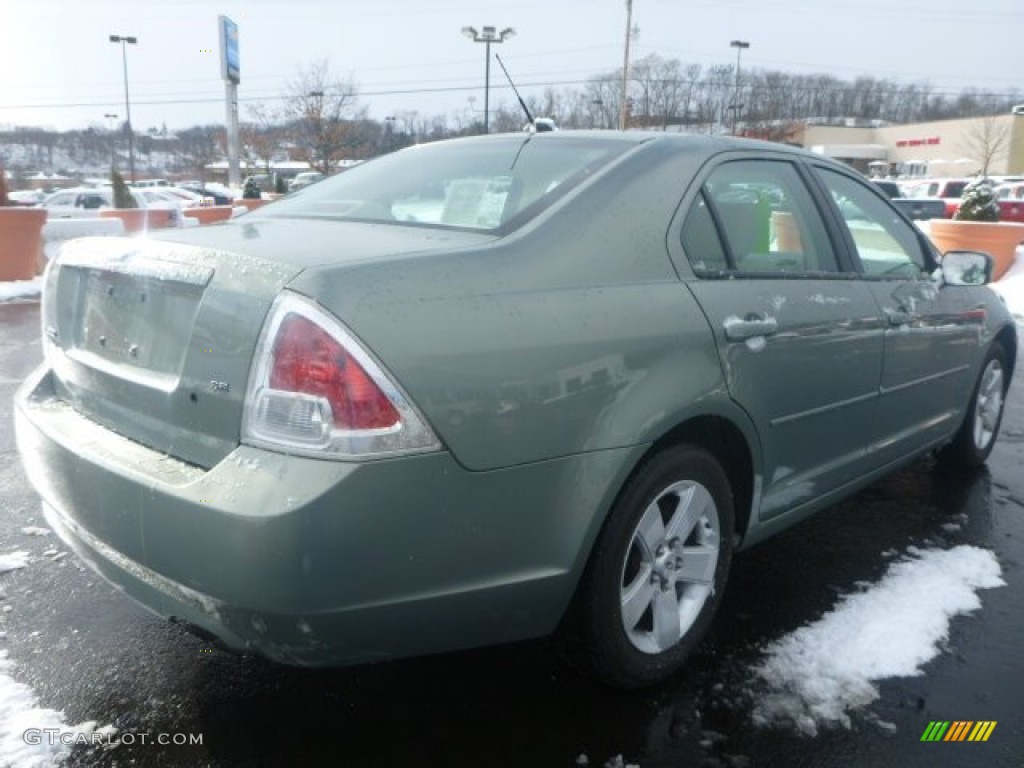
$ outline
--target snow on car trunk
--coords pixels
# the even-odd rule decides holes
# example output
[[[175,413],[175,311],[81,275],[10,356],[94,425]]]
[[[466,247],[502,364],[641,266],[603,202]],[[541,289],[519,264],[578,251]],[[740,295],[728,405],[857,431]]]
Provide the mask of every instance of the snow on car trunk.
[[[961,545],[949,550],[908,549],[908,557],[893,563],[881,581],[860,593],[849,595],[817,622],[801,628],[768,646],[765,659],[755,668],[755,675],[771,689],[755,706],[753,717],[756,724],[771,726],[794,726],[805,734],[814,735],[820,725],[850,725],[849,712],[866,707],[880,696],[874,681],[885,678],[922,675],[922,666],[940,653],[940,646],[947,638],[952,616],[973,612],[982,605],[976,591],[1005,585],[998,562],[991,551]]]
[[[47,274],[42,313],[45,351],[54,372],[54,396],[116,433],[195,465],[212,466],[237,446],[245,388],[253,352],[268,307],[296,268],[215,249],[143,239],[85,238],[68,244]]]

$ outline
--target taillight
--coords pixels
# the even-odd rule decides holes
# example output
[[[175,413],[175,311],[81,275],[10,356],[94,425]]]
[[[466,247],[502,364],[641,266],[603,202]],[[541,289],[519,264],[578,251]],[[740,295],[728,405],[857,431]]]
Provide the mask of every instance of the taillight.
[[[338,321],[307,299],[286,292],[274,303],[259,341],[246,397],[242,437],[248,442],[290,452],[360,458],[438,449],[439,443],[417,411],[357,341]]]
[[[330,334],[305,317],[290,312],[282,321],[272,350],[273,362],[269,379],[269,386],[276,390],[308,394],[325,398],[331,407],[334,427],[339,429],[362,430],[390,428],[400,422],[399,414],[385,395],[355,359]]]

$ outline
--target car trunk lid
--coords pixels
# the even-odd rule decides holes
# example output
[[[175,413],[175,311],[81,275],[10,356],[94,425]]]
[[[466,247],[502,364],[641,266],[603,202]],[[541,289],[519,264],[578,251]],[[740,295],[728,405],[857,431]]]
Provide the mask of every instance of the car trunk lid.
[[[276,294],[300,268],[213,248],[144,239],[89,238],[68,243],[47,274],[43,324],[47,357],[56,372],[59,392],[80,412],[125,437],[199,466],[211,467],[237,446],[245,387],[253,352],[265,315]]]

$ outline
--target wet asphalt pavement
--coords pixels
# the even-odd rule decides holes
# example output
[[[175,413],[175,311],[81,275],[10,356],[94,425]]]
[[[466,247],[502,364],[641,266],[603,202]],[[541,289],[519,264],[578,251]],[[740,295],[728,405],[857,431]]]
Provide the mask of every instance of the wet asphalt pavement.
[[[68,766],[575,766],[584,754],[592,767],[622,757],[626,765],[655,766],[902,766],[1024,766],[1024,388],[1020,374],[1011,393],[1000,439],[986,470],[948,477],[928,458],[737,558],[721,613],[708,639],[678,679],[651,692],[612,693],[580,677],[564,662],[562,646],[548,641],[347,670],[299,670],[227,655],[146,612],[76,562],[54,537],[25,536],[22,526],[45,525],[16,455],[11,414],[14,389],[40,358],[37,303],[0,304],[0,554],[18,549],[32,553],[30,566],[1,576],[0,629],[8,634],[0,642],[16,665],[8,674],[32,687],[43,706],[61,710],[69,724],[93,719],[133,734],[202,734],[202,746],[123,744],[108,750],[77,750]],[[982,610],[953,620],[946,651],[927,665],[923,676],[882,681],[880,698],[864,713],[853,713],[851,728],[824,728],[812,739],[791,730],[764,730],[751,724],[752,703],[759,694],[750,671],[765,644],[817,619],[860,582],[878,580],[892,559],[882,553],[914,545],[947,547],[967,543],[995,551],[1008,587],[981,591]],[[921,743],[920,738],[930,720],[996,720],[998,724],[987,743]],[[955,532],[942,528],[963,514],[968,522]],[[896,724],[894,732],[880,727],[875,720]]]

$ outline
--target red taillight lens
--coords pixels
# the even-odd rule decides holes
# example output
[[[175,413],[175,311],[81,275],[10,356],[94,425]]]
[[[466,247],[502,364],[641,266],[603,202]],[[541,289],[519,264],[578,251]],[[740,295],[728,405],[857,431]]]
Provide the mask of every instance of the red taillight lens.
[[[402,390],[353,334],[328,312],[310,299],[285,291],[275,299],[256,347],[245,399],[241,436],[243,441],[261,447],[320,458],[357,459],[404,455],[441,449],[440,442]]]
[[[269,380],[270,386],[276,390],[301,393],[325,398],[331,406],[333,423],[336,428],[346,430],[366,430],[393,427],[401,418],[391,402],[354,358],[333,338],[323,329],[307,318],[297,314],[288,314],[282,322],[273,348],[273,360]]]

